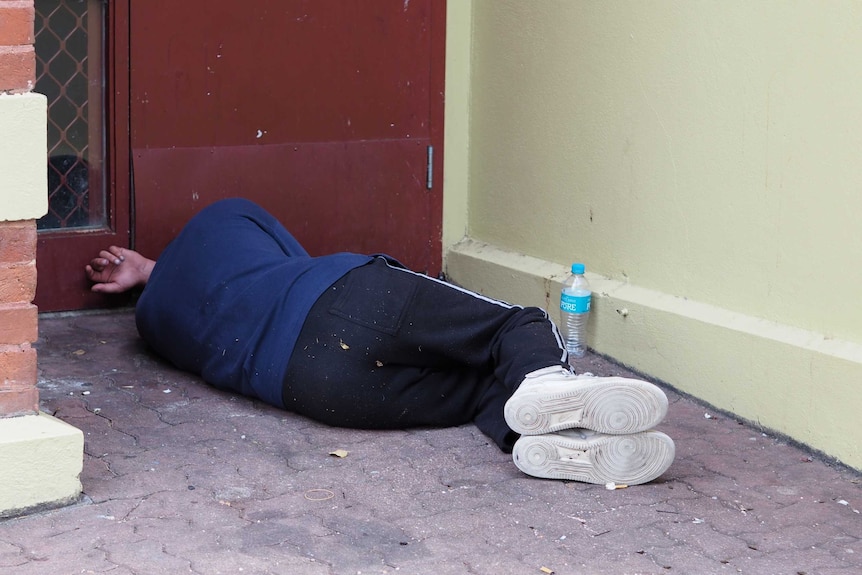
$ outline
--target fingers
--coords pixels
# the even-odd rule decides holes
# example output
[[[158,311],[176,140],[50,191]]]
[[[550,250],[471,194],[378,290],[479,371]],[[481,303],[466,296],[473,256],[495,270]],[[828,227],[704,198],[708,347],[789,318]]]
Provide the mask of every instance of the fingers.
[[[90,264],[85,265],[85,272],[88,278],[92,281],[103,281],[101,277],[102,273],[104,269],[108,263],[106,260],[98,259],[93,259]]]
[[[124,248],[119,247],[115,246],[110,246],[107,250],[103,250],[99,253],[99,257],[115,265],[119,265],[125,258],[124,252]]]
[[[119,293],[124,291],[121,287],[114,283],[96,283],[91,286],[91,291],[98,293]]]
[[[137,268],[139,255],[135,252],[126,248],[110,245],[107,249],[101,250],[97,256],[84,266],[86,275],[93,284],[90,290],[94,292],[110,294],[123,292],[133,287],[136,273],[141,273]],[[127,256],[131,258],[131,262],[121,267]],[[137,284],[146,283],[145,279]]]
[[[125,249],[111,245],[108,249],[100,251],[98,256],[90,261],[89,265],[86,266],[87,272],[89,274],[102,271],[110,265],[119,266],[125,259]]]
[[[94,258],[89,264],[85,266],[85,270],[87,271],[88,275],[92,275],[96,273],[104,271],[108,266],[114,263],[104,258]]]

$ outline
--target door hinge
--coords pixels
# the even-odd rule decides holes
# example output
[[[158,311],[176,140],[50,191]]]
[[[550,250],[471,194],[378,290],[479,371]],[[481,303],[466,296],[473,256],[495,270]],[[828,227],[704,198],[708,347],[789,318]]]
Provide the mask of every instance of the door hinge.
[[[427,146],[427,158],[426,181],[426,188],[430,190],[433,184],[433,153],[434,151],[433,146]]]

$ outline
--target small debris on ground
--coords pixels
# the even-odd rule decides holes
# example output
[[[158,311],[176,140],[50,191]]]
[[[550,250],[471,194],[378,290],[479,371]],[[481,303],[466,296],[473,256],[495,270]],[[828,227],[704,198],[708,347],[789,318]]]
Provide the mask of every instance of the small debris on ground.
[[[305,499],[312,501],[323,501],[334,498],[334,492],[328,489],[315,488],[307,490],[304,494]]]

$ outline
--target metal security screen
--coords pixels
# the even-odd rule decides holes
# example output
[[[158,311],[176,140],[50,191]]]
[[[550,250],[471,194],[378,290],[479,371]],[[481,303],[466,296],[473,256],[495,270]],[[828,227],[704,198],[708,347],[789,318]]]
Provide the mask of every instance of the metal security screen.
[[[103,71],[104,7],[102,0],[35,0],[36,91],[46,95],[48,103],[48,155],[47,162],[49,211],[38,223],[39,230],[50,230],[102,226],[105,222],[104,146]]]

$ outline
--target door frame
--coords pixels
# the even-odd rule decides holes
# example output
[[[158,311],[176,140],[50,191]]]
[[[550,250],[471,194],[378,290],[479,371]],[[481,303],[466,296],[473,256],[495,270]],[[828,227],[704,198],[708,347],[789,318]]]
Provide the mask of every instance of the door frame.
[[[445,102],[447,7],[447,0],[434,0],[431,6],[432,29],[431,34],[431,66],[430,115],[430,136],[434,152],[431,159],[432,195],[432,224],[435,236],[434,240],[436,249],[432,250],[431,259],[427,270],[429,274],[443,278],[443,240],[444,146]]]
[[[103,226],[89,229],[72,228],[39,232],[37,244],[37,268],[38,278],[35,302],[40,311],[59,311],[114,307],[128,304],[128,298],[110,298],[90,291],[90,284],[83,271],[84,264],[109,245],[129,247],[131,243],[132,201],[132,182],[129,157],[130,143],[129,137],[130,83],[129,62],[130,0],[105,1],[104,58],[103,80],[104,84],[104,168],[105,222]]]

